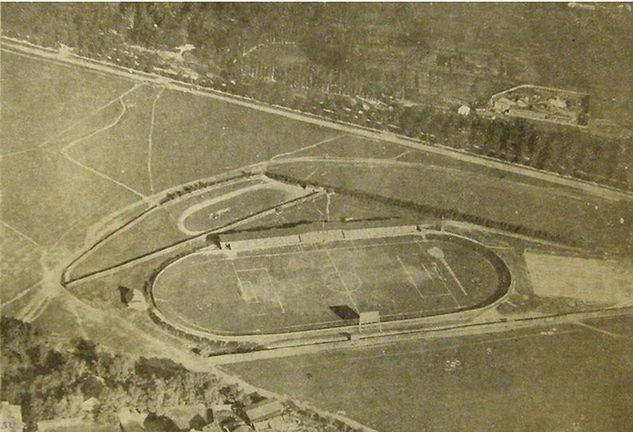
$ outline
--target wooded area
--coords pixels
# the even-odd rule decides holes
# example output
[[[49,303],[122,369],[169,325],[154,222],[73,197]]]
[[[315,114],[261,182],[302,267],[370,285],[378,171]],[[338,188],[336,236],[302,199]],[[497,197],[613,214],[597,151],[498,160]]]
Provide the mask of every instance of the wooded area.
[[[144,3],[70,4],[8,4],[2,4],[2,32],[48,47],[58,48],[62,43],[75,49],[78,54],[119,64],[124,67],[158,73],[185,82],[379,130],[387,130],[421,140],[622,189],[633,189],[633,135],[596,135],[587,130],[475,114],[463,118],[456,113],[459,102],[446,103],[456,98],[456,86],[462,85],[459,98],[481,105],[489,86],[529,80],[542,84],[575,88],[592,93],[592,114],[607,114],[633,128],[633,95],[626,80],[633,65],[633,14],[614,5],[591,12],[570,10],[566,5],[431,5],[391,4],[362,5],[320,4]],[[245,53],[274,41],[287,41],[298,49],[301,57],[289,68],[278,67],[276,56],[250,65]],[[195,45],[194,74],[179,70],[151,49],[169,50],[185,44]],[[408,88],[412,81],[419,84],[422,67],[428,67],[426,86],[442,88],[431,96],[415,95]],[[413,60],[432,52],[437,53],[433,65],[421,66]],[[476,13],[481,26],[470,18]],[[414,101],[400,100],[408,94]],[[573,35],[571,42],[562,35]]]

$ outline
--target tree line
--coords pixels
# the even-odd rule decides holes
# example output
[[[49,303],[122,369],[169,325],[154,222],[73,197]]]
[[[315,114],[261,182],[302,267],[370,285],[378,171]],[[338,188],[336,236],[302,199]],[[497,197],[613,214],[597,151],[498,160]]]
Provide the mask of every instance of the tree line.
[[[209,88],[379,130],[388,130],[416,139],[623,189],[633,190],[633,176],[629,172],[633,159],[633,138],[596,136],[577,128],[562,126],[546,127],[520,119],[494,118],[476,113],[467,117],[457,115],[456,108],[426,104],[404,105],[396,99],[396,83],[388,84],[377,81],[363,91],[379,103],[368,104],[350,88],[336,84],[346,81],[340,77],[363,73],[362,58],[368,54],[362,48],[372,45],[365,28],[372,23],[384,23],[395,20],[401,24],[395,34],[384,35],[386,46],[428,46],[428,37],[416,23],[420,18],[412,6],[379,6],[363,9],[363,14],[355,7],[332,4],[292,5],[240,5],[227,3],[213,4],[131,4],[27,4],[3,3],[2,32],[16,35],[52,48],[63,42],[90,57],[107,57],[124,66],[151,72],[158,68],[169,69],[169,65],[157,55],[132,53],[126,44],[140,44],[146,47],[167,48],[186,43],[195,44],[197,56],[207,60],[208,71],[195,78],[174,71],[172,78]],[[295,41],[310,61],[304,68],[310,78],[298,87],[295,81],[285,82],[282,73],[275,82],[239,73],[243,50],[271,37]]]

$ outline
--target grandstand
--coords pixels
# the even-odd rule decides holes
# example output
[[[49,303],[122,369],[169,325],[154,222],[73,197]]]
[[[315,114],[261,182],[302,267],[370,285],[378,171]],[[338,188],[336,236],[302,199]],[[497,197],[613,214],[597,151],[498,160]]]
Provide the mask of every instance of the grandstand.
[[[219,234],[217,241],[222,249],[237,251],[263,249],[295,245],[304,245],[326,243],[340,241],[390,237],[415,234],[422,230],[419,226],[410,222],[404,222],[396,223],[392,220],[380,221],[336,223],[320,224],[308,224],[290,228],[261,231],[249,231],[234,233]]]

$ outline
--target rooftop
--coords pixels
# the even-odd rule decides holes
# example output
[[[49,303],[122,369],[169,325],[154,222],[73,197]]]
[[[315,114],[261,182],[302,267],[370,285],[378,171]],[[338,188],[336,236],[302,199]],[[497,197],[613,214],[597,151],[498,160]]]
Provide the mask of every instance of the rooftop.
[[[265,420],[270,418],[281,414],[284,409],[283,405],[280,401],[276,400],[267,399],[251,405],[245,408],[244,411],[248,418],[250,422],[254,423]]]
[[[340,230],[354,230],[365,229],[416,225],[415,222],[398,219],[388,219],[386,220],[364,221],[334,222],[304,224],[292,227],[284,228],[277,228],[262,230],[245,231],[220,234],[219,238],[221,242],[259,239],[269,237],[275,237],[304,234],[312,232],[318,232]]]

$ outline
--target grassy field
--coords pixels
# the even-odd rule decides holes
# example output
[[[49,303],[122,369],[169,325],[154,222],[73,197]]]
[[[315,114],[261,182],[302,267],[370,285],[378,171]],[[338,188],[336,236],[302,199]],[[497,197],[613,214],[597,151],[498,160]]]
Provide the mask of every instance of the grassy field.
[[[4,226],[0,224],[0,249],[3,255],[0,261],[0,285],[2,288],[0,291],[0,301],[3,303],[12,299],[24,289],[37,283],[40,279],[41,267],[40,259],[41,257],[41,250],[30,242]]]
[[[295,198],[306,193],[303,189],[284,185],[275,182],[269,183],[261,179],[252,179],[220,184],[207,190],[203,190],[167,203],[148,212],[101,243],[74,267],[70,275],[72,279],[101,270],[190,238],[205,231],[220,227],[228,223]],[[190,209],[196,210],[187,216]]]
[[[284,157],[307,157],[309,156],[363,158],[380,158],[382,159],[395,158],[409,150],[408,148],[383,141],[373,140],[366,138],[349,135],[345,135],[326,141],[318,145],[293,152]]]
[[[37,243],[49,247],[54,245],[69,230],[79,223],[87,226],[113,210],[124,206],[138,200],[135,195],[100,177],[78,167],[58,153],[34,151],[21,154],[2,159],[0,166],[2,172],[1,187],[3,197],[1,207],[3,220],[34,239]]]
[[[535,431],[571,431],[590,432],[598,430],[625,431],[633,428],[633,419],[629,414],[633,392],[633,343],[628,339],[617,338],[578,326],[564,326],[553,329],[513,331],[491,335],[458,337],[442,339],[405,341],[377,347],[351,349],[230,365],[227,369],[250,382],[333,411],[343,410],[351,417],[378,430],[398,432],[423,431],[479,432],[500,431],[530,432]],[[633,324],[629,318],[625,328],[630,335]]]
[[[294,150],[337,136],[339,132],[328,129],[253,110],[203,97],[198,97],[174,91],[165,91],[156,107],[156,117],[153,164],[157,191],[162,189],[216,174],[268,159],[277,154]]]
[[[407,236],[379,239],[347,241],[321,245],[291,246],[257,251],[239,252],[235,257],[216,252],[193,254],[168,267],[156,280],[153,293],[157,306],[167,318],[212,332],[229,333],[273,333],[354,323],[355,315],[337,314],[336,307],[343,306],[356,312],[379,310],[384,321],[443,313],[469,307],[484,302],[496,293],[500,281],[494,267],[477,251],[456,243]],[[446,261],[436,258],[430,249],[442,250]]]
[[[96,135],[90,137],[80,142],[69,150],[69,155],[76,160],[97,170],[135,190],[145,195],[151,195],[153,189],[150,183],[150,173],[147,164],[149,156],[149,144],[153,104],[159,98],[161,91],[157,89],[145,86],[137,89],[127,95],[116,105],[117,113],[111,117],[113,126]]]
[[[577,241],[584,245],[597,247],[618,253],[633,254],[633,242],[630,237],[633,230],[633,205],[625,202],[615,202],[553,186],[545,187],[487,175],[484,168],[478,171],[474,168],[461,170],[446,168],[440,165],[421,165],[417,167],[399,167],[392,165],[378,165],[364,166],[357,164],[297,162],[272,166],[269,171],[286,175],[298,179],[309,177],[310,182],[407,201],[436,208],[456,210],[461,213],[534,230],[541,230],[560,237]]]
[[[608,306],[625,305],[633,305],[633,260],[611,260],[561,256],[555,256],[530,252],[525,255],[527,267],[535,294],[543,297],[556,296],[575,299],[592,304]]]
[[[2,52],[2,100],[3,108],[1,133],[3,157],[0,161],[0,188],[2,192],[1,219],[21,232],[25,233],[44,246],[52,246],[72,227],[109,208],[117,208],[135,199],[133,195],[77,166],[55,151],[44,151],[35,147],[54,139],[76,123],[81,124],[81,119],[133,86],[130,82],[87,71],[53,64]]]
[[[14,54],[3,50],[2,55],[0,90],[2,94],[2,128],[0,128],[0,140],[2,144],[2,153],[32,149],[64,130],[93,110],[107,103],[132,86],[130,81],[100,74],[76,68],[57,65],[50,62]]]

